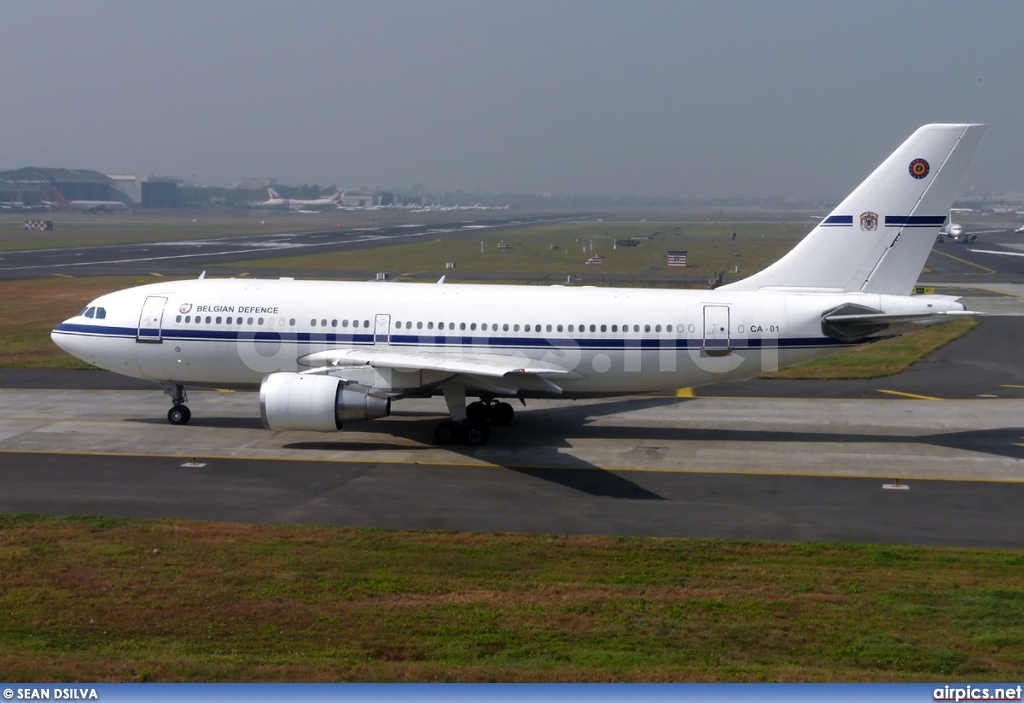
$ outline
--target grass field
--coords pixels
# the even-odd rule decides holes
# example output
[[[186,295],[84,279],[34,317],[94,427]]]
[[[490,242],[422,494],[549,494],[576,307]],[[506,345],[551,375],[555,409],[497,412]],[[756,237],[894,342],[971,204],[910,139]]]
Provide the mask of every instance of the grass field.
[[[898,373],[975,328],[979,322],[974,318],[964,318],[944,324],[926,328],[876,343],[855,348],[827,357],[770,373],[762,374],[759,378],[778,379],[848,379],[884,377]]]
[[[0,516],[0,677],[6,681],[476,681],[986,681],[1019,679],[1024,667],[1024,554],[1006,551],[836,544],[787,544],[698,540],[465,534],[201,523]]]
[[[592,279],[604,274],[665,275],[699,274],[705,277],[713,272],[732,271],[738,266],[741,272],[755,272],[784,255],[811,227],[803,223],[647,223],[638,221],[630,223],[583,222],[550,224],[519,229],[480,230],[477,239],[421,239],[380,249],[368,249],[236,262],[230,267],[288,269],[299,271],[389,271],[394,277],[427,271],[446,272],[446,263],[454,263],[460,280],[474,273],[528,272],[537,276],[573,274]],[[670,250],[688,251],[688,268],[668,268],[666,254]],[[617,246],[615,241],[647,236],[635,246]],[[603,265],[588,265],[584,262],[593,255],[602,255]],[[508,244],[508,249],[498,249],[498,241]]]

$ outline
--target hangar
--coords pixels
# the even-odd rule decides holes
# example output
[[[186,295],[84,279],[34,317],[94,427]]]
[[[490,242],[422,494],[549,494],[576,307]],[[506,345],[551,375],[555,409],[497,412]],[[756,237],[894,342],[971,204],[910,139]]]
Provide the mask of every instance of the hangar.
[[[96,171],[58,168],[27,167],[19,169],[0,172],[0,202],[22,202],[28,205],[39,205],[53,200],[52,188],[57,188],[63,197],[69,200],[117,200],[129,202],[124,195],[113,188],[113,181],[107,176]]]

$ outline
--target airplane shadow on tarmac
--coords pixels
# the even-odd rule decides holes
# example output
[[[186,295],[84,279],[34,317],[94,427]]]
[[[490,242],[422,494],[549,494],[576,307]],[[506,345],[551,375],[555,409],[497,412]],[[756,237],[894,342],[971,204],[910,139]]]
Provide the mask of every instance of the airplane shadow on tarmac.
[[[518,411],[512,427],[492,427],[490,442],[484,450],[496,450],[504,456],[483,457],[507,470],[595,496],[634,500],[665,500],[661,496],[618,474],[558,450],[572,447],[571,440],[618,440],[626,444],[642,444],[660,441],[738,443],[795,443],[897,444],[916,443],[1024,460],[1024,427],[957,431],[931,434],[895,435],[856,433],[662,427],[637,425],[592,424],[594,419],[624,412],[671,406],[692,400],[661,397],[633,398],[552,409]],[[383,420],[353,424],[350,428],[361,433],[381,436],[378,441],[346,441],[344,429],[337,440],[292,442],[282,448],[309,452],[382,451],[387,450],[426,451],[434,448],[433,429],[445,415],[419,412],[397,412],[394,421]],[[261,429],[260,418],[246,417],[226,418],[194,417],[189,426],[243,429]],[[478,459],[481,449],[456,445],[446,448],[452,453]],[[521,456],[524,464],[550,461],[548,466],[515,465],[511,460]],[[153,424],[166,423],[163,418],[143,418],[129,421]],[[418,444],[390,442],[384,436],[399,436]],[[528,445],[511,438],[529,438]]]

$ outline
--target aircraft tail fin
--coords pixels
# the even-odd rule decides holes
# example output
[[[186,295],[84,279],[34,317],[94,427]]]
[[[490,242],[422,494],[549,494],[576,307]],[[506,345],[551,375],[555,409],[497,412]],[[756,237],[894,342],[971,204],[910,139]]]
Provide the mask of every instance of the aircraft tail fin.
[[[339,202],[345,193],[345,189],[339,189],[332,197],[331,195],[330,201],[335,203]]]
[[[911,293],[956,195],[963,183],[971,160],[987,128],[976,124],[929,124],[918,129],[820,223],[784,257],[759,273],[723,287],[732,290],[756,290],[769,286],[823,288],[903,295]]]
[[[280,199],[280,196],[277,191],[272,188],[267,188],[269,199]]]
[[[52,192],[56,203],[62,205],[66,205],[68,202],[62,195],[56,187],[51,187]]]

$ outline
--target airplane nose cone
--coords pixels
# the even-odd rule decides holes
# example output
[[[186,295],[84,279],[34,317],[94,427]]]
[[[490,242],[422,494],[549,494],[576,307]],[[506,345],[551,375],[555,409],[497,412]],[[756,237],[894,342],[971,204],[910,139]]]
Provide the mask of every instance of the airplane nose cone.
[[[50,336],[53,343],[66,352],[70,354],[75,355],[71,347],[72,337],[63,331],[68,321],[65,321],[52,330]]]

